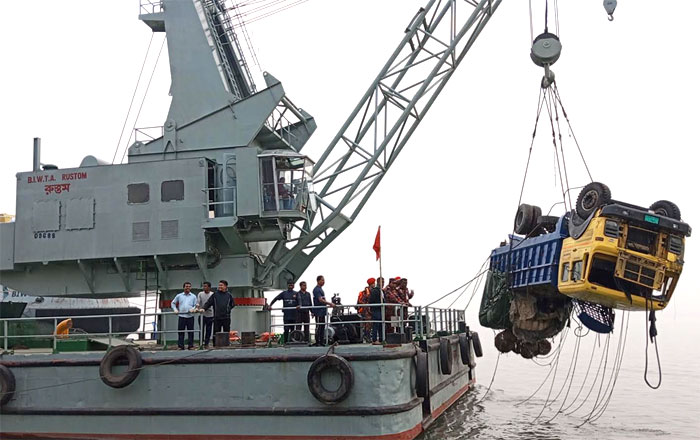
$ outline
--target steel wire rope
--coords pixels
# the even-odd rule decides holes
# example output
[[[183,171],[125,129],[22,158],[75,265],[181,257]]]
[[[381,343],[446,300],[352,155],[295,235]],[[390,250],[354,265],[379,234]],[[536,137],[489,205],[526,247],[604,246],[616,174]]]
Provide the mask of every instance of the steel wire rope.
[[[599,377],[601,368],[604,364],[604,359],[607,364],[607,354],[610,340],[610,336],[611,335],[607,334],[605,343],[603,347],[599,364],[597,369],[596,374],[587,395],[583,399],[580,404],[576,408],[564,415],[569,415],[573,414],[579,410],[587,401],[594,389]],[[598,343],[600,339],[600,335],[597,336]],[[603,381],[601,378],[601,385]]]
[[[546,409],[550,407],[559,400],[559,398],[564,391],[564,389],[567,389],[567,396],[568,394],[568,389],[570,389],[574,373],[575,375],[577,357],[576,350],[577,347],[580,343],[580,339],[576,339],[576,344],[570,365],[561,387],[559,391],[555,397],[551,400],[549,404],[545,405]],[[568,382],[570,387],[565,386]]]
[[[567,190],[564,185],[564,182],[562,174],[562,166],[560,162],[557,142],[556,141],[556,135],[554,126],[553,111],[552,107],[555,105],[550,88],[548,86],[547,91],[547,96],[546,105],[549,118],[550,122],[552,138],[554,149],[556,165],[556,171],[558,174],[560,186],[562,190],[562,196],[564,203],[565,210],[568,211],[569,209],[566,205],[566,198]]]
[[[544,367],[549,366],[549,370],[547,374],[538,387],[526,398],[520,401],[515,403],[514,406],[518,406],[526,403],[536,396],[545,384],[548,383],[548,380],[551,374],[553,373],[554,369],[553,367],[554,361],[547,364],[537,364]],[[561,346],[561,339],[560,343],[555,351],[559,353]]]
[[[662,378],[661,364],[658,349],[658,341],[656,335],[653,336],[653,341],[651,334],[650,336],[649,323],[651,318],[649,310],[649,299],[645,297],[645,359],[644,380],[649,387],[653,389],[657,389],[661,386]],[[648,353],[649,343],[650,339],[655,348],[657,361],[659,379],[657,385],[653,386],[648,379]]]
[[[131,132],[132,133],[128,139],[127,144],[131,139],[134,134],[138,120],[142,110],[152,81],[158,65],[159,60],[166,42],[166,38],[164,37],[157,57],[155,63],[145,90],[144,95],[138,110]],[[128,146],[124,150],[120,163],[123,163],[125,157],[128,150]]]
[[[551,382],[549,390],[546,399],[545,397],[545,402],[541,409],[539,414],[531,422],[531,424],[535,423],[542,415],[548,406],[549,399],[551,396],[553,388],[555,383],[561,355],[561,349],[555,358],[555,361],[553,366],[554,372]],[[563,332],[560,338],[560,345],[563,345],[566,336]]]
[[[430,303],[423,307],[428,307],[438,302],[456,292],[461,289],[468,287],[471,283],[477,279],[486,272],[489,270],[487,269],[481,271],[471,279],[470,280],[451,291]]]
[[[599,409],[598,413],[594,415],[590,422],[594,422],[600,418],[605,412],[612,398],[612,395],[620,373],[623,359],[624,359],[624,353],[626,346],[626,342],[628,333],[629,321],[629,312],[627,312],[627,316],[625,322],[624,339],[621,353],[619,362],[615,373],[615,377],[610,391],[604,405]]]
[[[594,181],[586,160],[584,156],[581,148],[574,131],[564,106],[563,105],[556,83],[553,83],[552,87],[556,98],[558,103],[562,110],[564,117],[567,122],[568,127],[572,137],[577,147],[578,151],[588,175],[592,183]]]
[[[464,309],[466,311],[470,304],[475,294],[483,279],[483,275],[488,271],[483,268],[490,262],[490,257],[484,261],[479,270],[479,277],[476,283],[474,283],[474,287],[472,293],[468,302]],[[460,299],[462,295],[467,291],[468,285],[450,304],[447,308],[451,308],[455,303],[456,301]]]
[[[533,20],[532,7],[532,0],[528,0],[529,8],[529,14],[530,34],[530,39],[529,43],[532,44],[534,40]]]
[[[622,360],[622,355],[624,352],[624,343],[626,339],[623,334],[624,330],[620,335],[617,352],[613,364],[611,374],[605,389],[602,393],[603,398],[601,400],[601,395],[600,391],[589,414],[578,427],[580,427],[592,421],[592,417],[596,414],[603,408],[603,409],[608,406],[604,405],[604,400],[609,402],[619,373]],[[628,316],[623,312],[623,322],[628,322]],[[622,352],[619,350],[622,345]],[[609,389],[611,393],[607,393]],[[598,417],[603,414],[601,413]]]
[[[557,128],[557,132],[559,143],[559,145],[564,173],[564,177],[566,185],[566,191],[564,195],[565,200],[567,196],[569,200],[569,209],[573,211],[573,205],[571,199],[570,183],[569,182],[564,150],[563,145],[563,141],[561,131],[560,121],[559,114],[559,106],[557,105],[556,96],[553,100],[554,102],[555,117]],[[550,91],[550,94],[553,94],[553,91]]]
[[[483,396],[476,401],[475,404],[478,404],[482,402],[487,396],[490,391],[495,380],[496,374],[499,364],[500,358],[502,354],[503,353],[499,352],[494,368],[490,382]],[[495,330],[494,332],[493,331],[494,335],[496,334]]]
[[[114,164],[114,162],[118,153],[123,136],[125,127],[126,127],[131,111],[135,98],[142,76],[154,37],[155,33],[152,32],[149,41],[142,65],[138,77],[125,118],[115,150],[111,164]]]
[[[275,10],[271,11],[265,13],[251,18],[246,21],[246,24],[250,24],[263,19],[267,18],[271,16],[289,9],[295,6],[297,6],[308,1],[309,0],[298,0],[293,3],[283,6],[282,6]],[[233,26],[236,27],[238,26]]]
[[[593,347],[589,361],[589,363],[581,385],[577,394],[571,402],[567,407],[562,409],[562,413],[564,413],[573,406],[580,396],[583,390],[589,374],[593,362],[592,362],[595,356],[596,343],[596,339],[593,339]]]
[[[240,25],[246,44],[251,55],[254,63],[258,68],[260,70],[262,70],[260,65],[249,34],[246,26],[245,25],[245,21],[239,16],[236,17]],[[236,9],[240,6],[234,3],[233,8]],[[255,88],[254,84],[251,84],[251,87]]]
[[[562,413],[562,409],[566,403],[574,381],[575,377],[575,373],[578,360],[578,355],[580,351],[581,339],[580,337],[577,337],[573,357],[573,372],[572,370],[566,393],[559,408],[555,414],[548,420],[544,423],[551,423],[558,415]],[[562,388],[566,386],[566,378]],[[576,337],[576,332],[574,329],[574,334]],[[568,379],[568,373],[567,376]]]
[[[82,379],[75,381],[38,387],[25,389],[13,392],[16,395],[34,391],[54,388],[93,381],[100,380],[105,376],[98,375],[96,378]],[[192,357],[213,351],[213,349],[209,349],[207,350],[199,350],[195,353],[170,359],[165,361],[149,365],[143,365],[140,367],[130,371],[141,371],[148,367],[157,367],[175,362],[176,361]]]

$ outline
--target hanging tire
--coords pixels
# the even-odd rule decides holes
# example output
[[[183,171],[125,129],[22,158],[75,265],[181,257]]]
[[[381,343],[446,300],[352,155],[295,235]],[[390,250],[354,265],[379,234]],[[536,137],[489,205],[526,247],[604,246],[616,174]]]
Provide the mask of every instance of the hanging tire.
[[[600,207],[610,203],[611,199],[611,191],[606,185],[598,182],[591,182],[584,187],[579,194],[576,203],[576,212],[581,219],[586,219]]]
[[[537,219],[541,214],[541,210],[539,207],[526,204],[521,204],[518,208],[515,218],[514,227],[515,233],[522,235],[527,235],[537,226]]]
[[[479,336],[477,332],[471,332],[470,337],[474,350],[475,356],[478,357],[482,357],[483,355],[483,351],[482,346],[480,342]]]
[[[677,220],[681,220],[681,214],[680,210],[678,206],[672,202],[665,200],[661,200],[652,204],[649,209],[656,214],[668,217]]]
[[[416,360],[416,394],[418,397],[427,398],[429,393],[428,380],[428,354],[424,352],[419,350],[416,355],[415,362]]]
[[[289,333],[289,342],[296,343],[304,342],[306,341],[304,332],[300,330],[294,330]]]
[[[334,404],[342,401],[347,398],[354,384],[354,372],[347,360],[335,354],[330,354],[317,358],[312,364],[307,375],[307,382],[309,390],[316,399],[325,404]],[[323,371],[327,369],[334,369],[341,375],[341,384],[339,388],[335,390],[329,390],[324,387],[321,379]]]
[[[101,380],[107,385],[113,388],[124,388],[133,382],[138,376],[141,370],[143,364],[140,352],[131,346],[122,345],[114,348],[105,354],[99,366],[99,372]],[[126,361],[128,365],[126,372],[119,374],[114,374],[112,371],[113,367],[120,361]]]
[[[0,407],[1,407],[8,403],[13,397],[15,390],[16,384],[14,375],[5,365],[0,365]]]
[[[472,367],[473,360],[471,358],[471,350],[469,337],[465,334],[459,334],[459,341],[460,355],[462,364]]]
[[[537,351],[539,356],[543,356],[549,354],[551,350],[551,343],[545,339],[542,339],[537,342],[538,349]]]
[[[440,339],[439,354],[441,374],[446,375],[450,375],[452,372],[452,363],[453,361],[451,345],[449,339],[443,338]]]

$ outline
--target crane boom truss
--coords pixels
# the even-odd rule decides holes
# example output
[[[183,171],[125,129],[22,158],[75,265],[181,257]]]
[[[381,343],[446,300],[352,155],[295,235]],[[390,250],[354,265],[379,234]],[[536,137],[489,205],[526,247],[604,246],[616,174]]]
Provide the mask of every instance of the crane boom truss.
[[[304,223],[294,225],[292,240],[277,242],[264,264],[258,280],[268,283],[281,276],[297,278],[312,260],[353,222],[402,149],[500,4],[502,0],[429,0],[427,5],[419,10],[410,23],[401,42],[314,167],[314,185],[316,190],[317,212],[311,214]]]

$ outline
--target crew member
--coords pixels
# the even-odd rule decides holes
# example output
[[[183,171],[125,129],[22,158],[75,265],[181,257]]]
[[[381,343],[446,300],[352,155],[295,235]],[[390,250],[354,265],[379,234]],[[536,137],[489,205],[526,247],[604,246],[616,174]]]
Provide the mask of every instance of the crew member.
[[[184,340],[185,334],[184,330],[187,329],[188,343],[187,349],[193,349],[194,329],[194,317],[191,313],[196,307],[197,303],[197,299],[195,295],[191,293],[191,283],[186,281],[183,285],[183,292],[179,293],[172,301],[171,306],[174,312],[178,314],[178,350],[184,350]]]
[[[299,310],[298,318],[299,330],[303,329],[305,337],[305,341],[309,342],[310,334],[310,308],[303,308]],[[299,298],[302,307],[311,307],[313,304],[312,300],[311,293],[307,291],[307,283],[303,280],[300,284]]]
[[[323,288],[325,284],[325,278],[320,274],[317,278],[317,285],[313,290],[314,309],[313,309],[316,322],[316,341],[315,345],[325,345],[325,321],[327,313],[327,307],[335,307],[332,303],[326,300]]]
[[[202,308],[207,310],[213,306],[213,330],[215,334],[222,331],[228,333],[230,332],[231,318],[231,311],[235,306],[233,298],[228,290],[228,284],[226,280],[221,280],[218,285],[218,289],[206,302]]]
[[[214,316],[214,309],[210,309],[204,311],[200,321],[200,331],[204,332],[203,345],[207,349],[211,338]],[[197,307],[201,309],[204,305],[214,293],[211,289],[211,283],[208,281],[203,281],[203,290],[197,294]]]
[[[296,330],[298,314],[301,303],[298,292],[294,291],[294,282],[289,281],[287,290],[280,293],[270,302],[270,309],[276,301],[281,300],[283,304],[284,340],[286,344],[289,340],[289,335],[290,331]]]
[[[357,301],[358,306],[357,309],[358,313],[366,322],[362,324],[363,341],[370,342],[372,341],[371,336],[371,331],[372,325],[370,321],[371,319],[371,312],[370,307],[366,306],[359,306],[369,304],[371,289],[375,287],[376,280],[370,277],[367,281],[367,286],[359,293]]]
[[[384,290],[384,302],[389,304],[401,304],[401,302],[398,291],[398,281],[399,277],[391,278],[388,286]],[[392,318],[398,315],[396,309],[399,308],[395,305],[385,306],[385,318],[388,323],[391,323],[387,327],[387,332],[393,333],[395,330],[391,324],[392,322]]]
[[[381,305],[383,302],[383,295],[382,288],[385,281],[381,277],[377,279],[378,285],[371,288],[369,302],[373,306],[370,306],[372,323],[371,339],[373,344],[380,344],[383,339],[382,330],[382,309]]]

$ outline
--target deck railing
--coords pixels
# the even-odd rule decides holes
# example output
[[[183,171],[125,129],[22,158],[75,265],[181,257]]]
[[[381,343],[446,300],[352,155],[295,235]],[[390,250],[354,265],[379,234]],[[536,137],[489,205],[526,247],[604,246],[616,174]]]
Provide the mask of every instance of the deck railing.
[[[365,329],[375,323],[381,324],[381,340],[386,341],[388,333],[404,334],[410,332],[413,339],[419,340],[456,333],[464,331],[464,310],[459,310],[385,303],[372,305],[365,304],[339,305],[330,308],[321,322],[312,321],[313,311],[322,307],[268,308],[272,315],[271,332],[282,333],[286,327],[309,326],[309,335],[315,335],[320,324],[336,328],[343,324],[352,324],[360,326],[361,337]],[[91,340],[111,347],[122,341],[132,339],[165,346],[175,339],[168,336],[189,332],[189,330],[173,330],[157,328],[155,324],[153,330],[139,329],[135,331],[122,330],[114,321],[120,319],[138,317],[140,323],[162,323],[165,316],[178,314],[174,312],[152,312],[154,313],[93,315],[8,318],[0,318],[2,348],[6,351],[17,346],[16,341],[34,341],[49,344],[55,353],[61,341]],[[71,319],[80,323],[80,320],[107,320],[107,332],[87,333],[75,327],[69,335],[56,334],[56,327],[65,319]],[[283,323],[283,313],[290,310],[311,313],[308,324],[303,322]],[[368,319],[357,313],[358,308],[376,307],[381,309],[381,319],[377,320]],[[201,324],[201,313],[193,313],[198,324],[194,331],[201,348],[204,338],[204,334]],[[321,336],[323,344],[330,344],[329,332],[325,332]],[[38,329],[38,333],[26,332],[31,327]],[[234,319],[231,327],[237,326]]]

